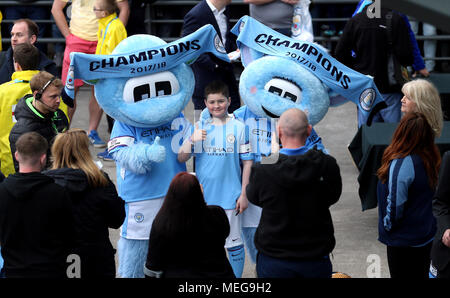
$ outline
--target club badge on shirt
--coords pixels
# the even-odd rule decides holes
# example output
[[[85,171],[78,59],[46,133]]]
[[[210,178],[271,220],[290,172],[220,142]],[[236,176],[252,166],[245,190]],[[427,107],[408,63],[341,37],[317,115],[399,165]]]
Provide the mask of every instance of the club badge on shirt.
[[[144,215],[141,213],[136,213],[134,216],[135,221],[138,223],[142,223],[144,220]]]
[[[235,143],[236,139],[234,135],[232,134],[228,134],[226,138],[227,142],[228,143],[232,144]]]

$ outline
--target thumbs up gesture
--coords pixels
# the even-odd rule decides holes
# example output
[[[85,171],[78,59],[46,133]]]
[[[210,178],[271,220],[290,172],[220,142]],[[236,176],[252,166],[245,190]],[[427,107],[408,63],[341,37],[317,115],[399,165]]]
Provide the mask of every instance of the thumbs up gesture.
[[[154,141],[153,144],[148,147],[146,153],[149,160],[155,162],[162,162],[165,160],[166,154],[166,150],[164,146],[160,145],[160,138],[161,137],[157,136]]]

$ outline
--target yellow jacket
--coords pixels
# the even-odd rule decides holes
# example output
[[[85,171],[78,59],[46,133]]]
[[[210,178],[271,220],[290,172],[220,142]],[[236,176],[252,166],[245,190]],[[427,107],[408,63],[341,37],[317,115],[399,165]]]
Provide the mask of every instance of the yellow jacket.
[[[98,41],[96,50],[96,54],[107,55],[111,54],[114,49],[123,39],[127,38],[127,33],[125,28],[123,24],[118,17],[116,13],[114,13],[106,17],[99,19],[99,29],[97,33]]]
[[[40,72],[28,70],[26,71],[18,71],[13,73],[12,80],[0,85],[0,149],[1,171],[5,176],[15,172],[9,141],[9,134],[16,121],[14,114],[15,106],[21,98],[27,94],[31,94],[31,91],[29,82],[33,76]]]

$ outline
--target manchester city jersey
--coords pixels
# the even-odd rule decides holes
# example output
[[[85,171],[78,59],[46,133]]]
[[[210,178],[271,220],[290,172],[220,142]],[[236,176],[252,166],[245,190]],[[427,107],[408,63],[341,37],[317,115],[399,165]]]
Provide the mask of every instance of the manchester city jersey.
[[[251,160],[253,159],[248,138],[244,124],[235,119],[231,118],[225,125],[217,126],[206,123],[201,127],[207,131],[207,137],[202,143],[201,152],[194,151],[196,159],[196,174],[203,187],[205,200],[208,205],[218,205],[225,209],[234,209],[241,192],[241,177],[240,160]]]
[[[270,120],[269,118],[263,118],[259,117],[248,109],[247,106],[243,106],[233,112],[236,119],[242,122],[247,126],[248,132],[250,142],[255,162],[261,162],[261,156],[266,156],[270,155],[271,151],[271,145],[272,131],[275,130],[275,122]]]
[[[188,138],[192,130],[192,126],[181,113],[180,118],[176,118],[173,122],[165,124],[155,128],[143,128],[131,126],[116,120],[111,135],[110,147],[109,152],[113,153],[138,143],[153,144],[156,137],[160,137],[160,145],[165,147],[166,156],[164,161],[160,163],[152,163],[150,171],[145,174],[136,174],[132,170],[123,168],[119,163],[116,164],[118,193],[125,202],[132,202],[160,198],[165,196],[171,181],[178,172],[186,171],[186,164],[178,162],[177,157],[178,151],[184,140]]]
[[[272,133],[275,129],[275,123],[269,118],[261,118],[249,110],[247,106],[243,106],[233,112],[236,119],[244,123],[248,130],[250,142],[255,162],[261,162],[262,156],[268,156],[271,152],[271,147]],[[318,150],[322,150],[324,153],[329,154],[321,142],[321,138],[317,134],[313,128],[309,137],[308,137],[304,146],[308,150],[316,146]]]

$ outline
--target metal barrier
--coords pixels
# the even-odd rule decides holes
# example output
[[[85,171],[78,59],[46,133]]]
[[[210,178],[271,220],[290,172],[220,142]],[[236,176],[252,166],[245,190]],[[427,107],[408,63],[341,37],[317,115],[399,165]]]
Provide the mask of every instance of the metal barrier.
[[[146,5],[147,15],[150,17],[144,21],[147,26],[147,32],[150,33],[155,30],[155,26],[163,24],[174,25],[180,25],[183,23],[183,19],[160,19],[155,17],[155,13],[158,9],[160,7],[193,6],[197,4],[201,0],[191,0],[169,1],[159,0],[150,5]],[[53,0],[39,0],[33,3],[25,4],[12,0],[2,0],[0,3],[0,11],[2,7],[19,5],[38,6],[48,6],[50,10]],[[314,5],[335,4],[356,4],[359,0],[314,0]],[[329,47],[333,44],[338,42],[339,38],[338,36],[327,37],[325,36],[315,36],[315,41],[324,43]],[[417,35],[416,39],[420,41],[423,40],[450,40],[450,35],[437,35],[429,36]],[[332,22],[346,22],[350,17],[345,18],[312,18],[313,23]],[[47,38],[39,38],[39,43],[64,43],[66,39],[62,38],[45,37]],[[243,2],[243,0],[234,0],[230,5],[231,8],[241,7],[249,4]],[[450,61],[450,57],[435,57],[433,58],[426,58],[423,60]],[[36,20],[36,24],[53,24],[54,20],[50,19],[48,20]],[[168,37],[163,37],[163,39],[169,42],[179,38],[179,36],[172,36]],[[3,19],[2,24],[11,24],[14,20]],[[10,43],[10,39],[4,37],[0,40],[5,44]],[[237,22],[239,18],[233,18],[229,21],[233,24]],[[237,15],[233,17],[241,17]]]
[[[201,0],[191,0],[169,1],[159,0],[150,5],[146,5],[146,10],[149,11],[150,18],[145,21],[148,25],[149,33],[153,29],[151,25],[166,24],[182,24],[184,19],[158,19],[154,17],[154,9],[151,8],[183,5],[188,6],[194,6]],[[0,9],[5,6],[25,5],[30,6],[46,6],[51,7],[53,2],[52,0],[39,0],[35,2],[27,4],[12,0],[2,0],[0,3]],[[356,4],[359,0],[314,0],[314,5],[333,4]],[[441,35],[427,36],[420,35],[416,36],[416,40],[450,40],[450,35]],[[312,18],[313,23],[324,22],[345,22],[349,20],[349,17],[345,18]],[[337,36],[328,37],[320,36],[315,36],[315,41],[322,41],[337,42],[340,38]],[[64,39],[60,38],[53,38],[40,38],[40,42],[44,43],[59,42],[64,42]],[[234,0],[229,6],[243,6],[248,4],[243,2],[243,0]],[[53,24],[54,20],[48,19],[50,20],[36,20],[36,24]],[[179,36],[172,36],[164,39],[169,42],[180,37]],[[10,24],[14,22],[14,20],[3,19],[2,24]],[[449,60],[450,57],[436,57],[436,60]],[[1,38],[3,43],[10,43],[9,39],[5,38]],[[229,21],[233,24],[239,20],[233,18]]]

